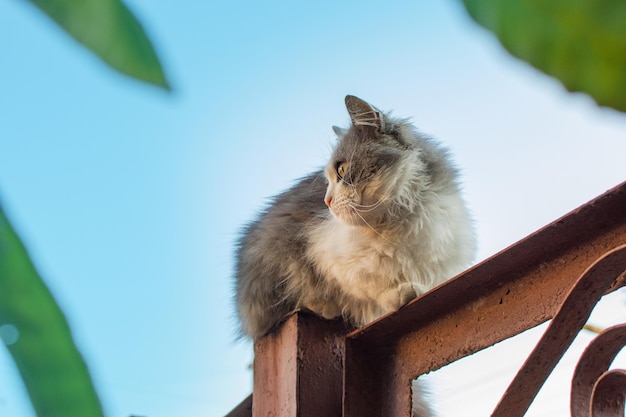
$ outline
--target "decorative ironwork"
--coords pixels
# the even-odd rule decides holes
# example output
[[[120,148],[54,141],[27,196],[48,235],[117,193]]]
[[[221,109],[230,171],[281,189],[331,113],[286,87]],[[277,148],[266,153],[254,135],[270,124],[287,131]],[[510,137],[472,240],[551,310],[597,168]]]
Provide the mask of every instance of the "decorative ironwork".
[[[626,344],[626,325],[622,324],[605,330],[592,341],[583,353],[578,363],[573,377],[571,389],[571,417],[607,416],[624,416],[624,397],[626,393],[626,370],[609,370],[610,365],[620,351]]]
[[[548,377],[576,336],[586,323],[593,309],[604,294],[620,287],[626,266],[626,244],[609,252],[590,266],[582,275],[571,290],[554,318],[538,343],[512,382],[492,414],[493,417],[519,417],[523,416]],[[585,370],[593,366],[597,369],[597,364],[592,365],[585,361],[578,378],[586,379]],[[587,352],[592,360],[604,353],[601,349],[595,348]],[[609,390],[617,380],[612,378],[603,383],[604,390]],[[573,410],[579,410],[578,399],[572,406],[573,417],[582,417],[586,414],[576,414]],[[578,388],[585,386],[581,385],[577,387],[577,396],[583,401],[586,396]],[[601,341],[605,338],[598,337]]]

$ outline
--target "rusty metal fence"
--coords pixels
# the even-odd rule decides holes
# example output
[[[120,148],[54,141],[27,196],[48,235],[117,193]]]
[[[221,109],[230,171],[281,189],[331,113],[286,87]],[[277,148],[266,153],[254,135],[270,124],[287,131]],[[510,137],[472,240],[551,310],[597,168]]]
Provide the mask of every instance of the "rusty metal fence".
[[[277,331],[255,342],[253,393],[231,412],[228,417],[254,416],[317,417],[409,417],[411,413],[411,380],[550,320],[547,329],[501,398],[491,416],[506,417],[523,416],[545,381],[587,320],[593,308],[602,296],[626,284],[626,186],[625,182],[429,292],[422,295],[399,310],[367,326],[351,331],[339,321],[326,321],[306,312],[299,312],[289,317]],[[571,416],[624,416],[624,397],[626,393],[626,370],[610,370],[611,362],[626,343],[626,325],[617,325],[599,334],[585,350],[575,370],[571,387]]]

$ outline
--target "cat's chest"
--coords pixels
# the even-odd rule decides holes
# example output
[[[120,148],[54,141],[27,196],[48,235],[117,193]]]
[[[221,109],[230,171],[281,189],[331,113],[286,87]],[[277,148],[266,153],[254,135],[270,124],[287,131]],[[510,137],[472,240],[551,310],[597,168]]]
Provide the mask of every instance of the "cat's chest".
[[[330,222],[315,230],[311,235],[309,251],[308,255],[321,275],[326,279],[334,281],[344,288],[350,288],[353,292],[357,287],[370,288],[378,282],[382,287],[407,280],[404,272],[414,268],[412,250],[408,245],[390,241],[383,236],[372,233],[364,232],[361,228],[342,224],[338,222]]]

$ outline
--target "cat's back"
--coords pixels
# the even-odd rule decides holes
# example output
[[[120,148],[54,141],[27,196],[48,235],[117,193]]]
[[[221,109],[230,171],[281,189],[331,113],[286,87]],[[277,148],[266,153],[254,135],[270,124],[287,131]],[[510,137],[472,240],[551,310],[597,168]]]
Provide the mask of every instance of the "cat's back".
[[[286,314],[297,307],[299,288],[304,282],[300,279],[311,274],[310,267],[304,259],[308,242],[308,230],[323,221],[328,212],[324,202],[326,182],[322,172],[318,171],[300,180],[291,188],[275,197],[260,215],[242,231],[236,254],[235,271],[238,313],[242,323],[242,332],[255,338],[264,334]]]
[[[273,198],[267,206],[253,222],[248,225],[243,232],[240,244],[240,249],[244,249],[249,240],[259,240],[276,243],[283,241],[292,241],[302,235],[304,229],[312,222],[318,221],[327,214],[327,209],[324,203],[324,195],[326,187],[326,181],[322,171],[317,171],[296,182],[292,187]]]

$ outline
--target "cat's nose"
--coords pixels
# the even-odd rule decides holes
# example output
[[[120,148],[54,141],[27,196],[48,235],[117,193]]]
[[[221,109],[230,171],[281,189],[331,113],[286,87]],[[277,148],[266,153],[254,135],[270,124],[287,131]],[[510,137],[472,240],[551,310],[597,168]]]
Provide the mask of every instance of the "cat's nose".
[[[324,200],[325,204],[329,207],[331,206],[332,198],[331,196],[325,196]]]

